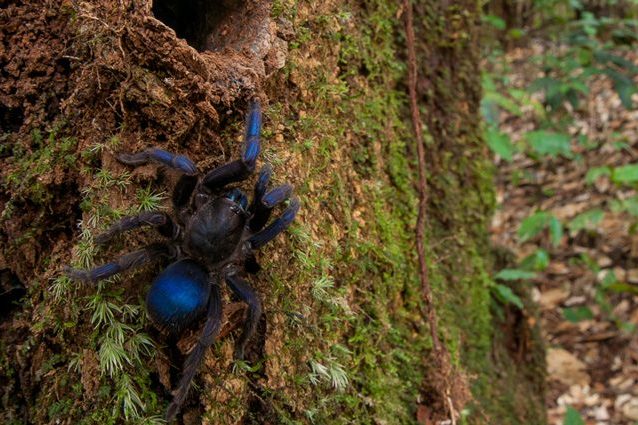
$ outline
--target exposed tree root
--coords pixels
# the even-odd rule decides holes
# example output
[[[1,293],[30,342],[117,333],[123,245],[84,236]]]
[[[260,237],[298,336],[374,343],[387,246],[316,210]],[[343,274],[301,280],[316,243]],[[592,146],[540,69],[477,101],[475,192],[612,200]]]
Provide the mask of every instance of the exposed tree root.
[[[447,411],[452,424],[455,425],[457,416],[468,398],[469,392],[466,378],[452,369],[450,354],[445,344],[439,339],[437,317],[433,304],[432,293],[428,275],[428,268],[425,255],[425,248],[428,187],[426,175],[426,169],[425,148],[417,97],[417,62],[415,50],[415,39],[412,4],[409,0],[403,0],[404,18],[408,58],[408,87],[411,118],[416,141],[418,164],[418,188],[419,200],[416,230],[416,240],[422,296],[424,301],[424,313],[429,325],[433,348],[431,355],[426,361],[434,363],[430,366],[434,372],[426,377],[427,382],[424,387],[435,392],[426,396],[435,406],[432,412]],[[420,422],[428,423],[435,418],[419,417]]]

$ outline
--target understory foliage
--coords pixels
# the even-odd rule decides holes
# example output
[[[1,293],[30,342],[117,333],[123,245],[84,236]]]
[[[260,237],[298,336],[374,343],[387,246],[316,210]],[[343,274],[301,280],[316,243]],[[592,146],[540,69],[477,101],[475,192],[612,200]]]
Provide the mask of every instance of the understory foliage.
[[[590,188],[602,179],[609,181],[622,195],[600,205],[594,205],[569,219],[561,218],[541,207],[522,219],[517,230],[518,244],[531,244],[536,247],[514,266],[500,270],[495,277],[499,282],[494,289],[494,296],[503,303],[522,309],[527,308],[519,286],[533,280],[552,264],[554,253],[560,255],[558,247],[567,240],[595,233],[598,225],[608,214],[618,214],[630,221],[629,230],[633,236],[638,230],[638,162],[633,161],[619,165],[588,166],[583,160],[587,153],[602,146],[607,141],[590,138],[578,120],[592,112],[585,110],[593,83],[608,85],[623,109],[634,110],[636,105],[638,67],[632,54],[638,43],[638,9],[633,2],[592,2],[577,0],[532,0],[519,2],[517,8],[511,7],[516,2],[492,1],[485,6],[483,34],[486,62],[482,78],[484,93],[481,109],[484,120],[484,137],[499,162],[506,163],[523,157],[536,166],[513,172],[511,179],[514,186],[534,182],[534,170],[542,167],[551,170],[559,161],[569,161],[587,168],[584,185]],[[621,321],[614,316],[610,298],[618,294],[637,294],[636,287],[621,281],[611,272],[606,272],[596,287],[594,299],[603,315],[623,332],[632,333],[636,331],[634,324]],[[504,58],[505,49],[511,51],[521,46],[535,54],[521,59],[525,63],[525,74],[535,76],[524,83],[512,77],[510,65]],[[563,307],[564,320],[575,323],[592,318],[593,314],[588,306]],[[510,137],[512,116],[530,124],[514,140]],[[629,151],[630,147],[620,134],[614,132],[611,145],[618,152]],[[577,410],[569,407],[564,423],[571,425],[584,423]],[[595,275],[602,271],[595,261],[583,253],[578,261],[586,264]],[[546,200],[553,196],[552,189],[542,188],[539,198]]]
[[[589,94],[589,86],[595,78],[604,78],[609,80],[625,108],[631,109],[635,107],[632,97],[638,90],[634,80],[638,73],[638,67],[623,54],[634,49],[638,38],[635,31],[638,26],[638,19],[605,17],[597,16],[590,12],[579,1],[543,0],[531,3],[537,8],[556,10],[555,15],[545,16],[532,28],[506,28],[504,19],[487,14],[483,19],[489,31],[506,31],[508,36],[527,43],[537,43],[543,46],[534,57],[529,58],[531,72],[539,75],[527,87],[514,86],[508,74],[508,65],[502,60],[502,46],[494,40],[487,44],[488,62],[483,77],[484,96],[481,109],[485,122],[484,136],[492,151],[503,161],[511,161],[514,155],[524,155],[539,163],[558,157],[579,161],[582,157],[577,151],[595,149],[601,141],[590,140],[572,126],[579,113],[583,98]],[[521,243],[531,240],[544,231],[548,232],[552,246],[557,246],[566,232],[574,234],[581,230],[593,228],[604,216],[606,210],[597,208],[582,213],[568,222],[563,222],[546,211],[538,210],[522,221],[517,235]],[[594,167],[587,170],[586,183],[592,185],[599,177],[608,177],[615,185],[638,189],[638,162],[616,167],[608,166]],[[544,269],[551,260],[545,250],[539,250],[523,264],[522,270],[505,270],[496,276],[503,280],[530,279],[533,275],[532,271]],[[527,132],[518,140],[511,140],[510,136],[501,130],[501,111],[520,117],[527,114],[535,124],[535,128]],[[611,211],[628,213],[638,219],[638,195],[629,198],[616,200],[607,207]],[[627,145],[619,138],[614,145],[621,151]],[[537,26],[549,32],[542,38],[538,38]],[[524,38],[527,32],[537,34],[536,38]],[[520,305],[520,300],[513,297],[508,300]]]

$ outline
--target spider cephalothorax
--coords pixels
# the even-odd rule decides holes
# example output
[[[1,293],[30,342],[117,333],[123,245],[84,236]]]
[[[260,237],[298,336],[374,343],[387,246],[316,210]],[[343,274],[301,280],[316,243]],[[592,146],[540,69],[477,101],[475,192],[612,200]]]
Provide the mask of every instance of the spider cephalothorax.
[[[135,166],[145,164],[150,161],[158,162],[183,173],[174,190],[172,216],[162,212],[147,212],[123,218],[95,239],[99,243],[104,243],[120,233],[143,226],[152,226],[169,239],[165,242],[152,244],[142,249],[122,256],[109,263],[90,270],[67,269],[68,274],[75,279],[92,282],[98,281],[161,257],[169,257],[173,262],[156,277],[146,298],[147,310],[154,324],[167,333],[177,335],[206,314],[206,320],[198,342],[186,359],[181,379],[167,412],[167,419],[172,420],[178,412],[186,397],[190,384],[198,369],[206,350],[214,341],[220,329],[222,308],[219,282],[224,280],[235,295],[248,304],[248,316],[241,335],[236,344],[235,357],[241,359],[248,341],[254,333],[261,314],[261,303],[257,294],[242,277],[246,272],[256,272],[259,268],[255,260],[254,251],[270,241],[286,229],[293,220],[299,208],[299,202],[294,198],[282,215],[266,226],[273,208],[290,198],[292,187],[286,184],[267,191],[271,170],[268,164],[262,168],[255,186],[253,199],[249,206],[247,196],[238,188],[227,188],[228,184],[246,179],[254,170],[260,147],[261,114],[259,103],[253,102],[248,113],[245,147],[241,158],[216,168],[200,177],[195,164],[187,157],[152,148],[136,154],[120,154],[118,158],[121,163]]]

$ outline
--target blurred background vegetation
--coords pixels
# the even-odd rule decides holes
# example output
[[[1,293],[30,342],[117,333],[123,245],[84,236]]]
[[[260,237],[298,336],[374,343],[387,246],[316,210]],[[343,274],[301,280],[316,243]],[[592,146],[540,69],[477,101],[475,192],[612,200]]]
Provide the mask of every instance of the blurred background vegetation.
[[[629,0],[494,0],[484,4],[482,43],[484,63],[482,79],[484,94],[481,106],[485,139],[496,157],[498,210],[492,225],[492,241],[515,254],[517,267],[507,267],[496,274],[495,296],[502,302],[526,309],[524,295],[528,289],[540,305],[542,326],[547,345],[548,385],[547,401],[550,423],[572,425],[587,423],[606,424],[635,424],[638,419],[638,361],[636,351],[638,276],[637,246],[638,214],[638,169],[636,95],[638,20],[638,2]]]

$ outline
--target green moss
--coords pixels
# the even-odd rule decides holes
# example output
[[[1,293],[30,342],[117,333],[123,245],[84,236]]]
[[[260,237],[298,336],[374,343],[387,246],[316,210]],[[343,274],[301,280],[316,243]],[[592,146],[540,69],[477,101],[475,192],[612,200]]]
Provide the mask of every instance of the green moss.
[[[303,180],[313,184],[297,189],[304,203],[305,223],[326,223],[334,217],[335,226],[324,226],[317,232],[298,224],[293,233],[297,274],[289,285],[295,304],[310,304],[317,320],[307,327],[306,344],[300,347],[293,338],[287,339],[282,357],[300,358],[310,345],[317,350],[309,368],[316,370],[316,363],[325,366],[329,377],[330,364],[345,371],[349,385],[339,391],[320,379],[310,394],[301,388],[308,380],[292,378],[284,391],[289,394],[306,393],[299,411],[305,412],[305,418],[318,423],[347,423],[354,417],[362,422],[410,423],[413,419],[418,390],[425,372],[422,361],[429,347],[420,315],[420,293],[414,267],[416,263],[411,227],[416,217],[411,165],[406,158],[406,141],[410,139],[404,117],[405,97],[396,87],[403,77],[404,66],[396,60],[396,9],[379,2],[370,2],[367,13],[347,8],[311,17],[297,25],[314,29],[312,48],[319,48],[317,55],[328,59],[323,67],[306,69],[303,62],[290,64],[291,74],[298,84],[306,85],[313,96],[299,100],[290,110],[277,109],[293,118],[302,109],[305,113],[301,120],[282,119],[296,142],[291,149],[301,148],[308,163],[300,164]],[[316,43],[316,39],[338,41],[338,52],[321,51],[331,46]],[[327,279],[335,283],[316,297],[316,284]],[[283,404],[276,409],[288,422],[296,418]],[[314,301],[295,288],[306,288],[313,281]],[[303,234],[313,234],[313,241],[295,239]],[[309,47],[298,39],[301,51]],[[323,209],[324,214],[316,215],[309,212]],[[361,80],[361,71],[368,76]]]
[[[52,176],[56,173],[63,174],[74,167],[76,162],[75,151],[77,140],[72,137],[59,136],[63,128],[63,124],[55,126],[45,137],[39,129],[34,129],[32,133],[32,139],[29,146],[15,144],[12,154],[12,162],[9,166],[9,170],[3,183],[3,189],[12,194],[11,202],[28,200],[37,204],[45,204],[51,201],[54,191],[50,189],[51,182],[40,180],[44,176]],[[6,208],[3,213],[3,219],[9,218],[12,212]]]
[[[298,63],[294,52],[286,73],[305,94],[287,109],[276,103],[268,115],[276,126],[281,120],[293,145],[284,149],[298,150],[304,158],[295,171],[302,174],[304,183],[297,191],[304,202],[304,225],[297,224],[293,236],[296,272],[277,294],[277,304],[285,308],[296,305],[311,305],[315,321],[306,325],[306,344],[300,345],[302,338],[287,334],[281,357],[299,359],[310,346],[319,350],[316,355],[330,357],[335,343],[347,349],[338,358],[351,382],[342,392],[320,384],[309,394],[300,387],[308,382],[301,377],[289,380],[284,392],[292,397],[302,394],[304,418],[319,423],[345,423],[356,417],[359,423],[414,423],[416,404],[428,366],[423,363],[431,347],[422,313],[422,303],[413,238],[417,202],[413,184],[416,178],[411,158],[412,143],[404,91],[405,66],[398,58],[403,56],[396,5],[380,1],[367,1],[363,11],[355,6],[336,6],[297,17],[296,27],[313,30],[310,38],[305,30],[293,46],[301,52]],[[465,96],[449,86],[449,80],[460,77],[444,69],[433,90],[450,104],[451,116],[438,117],[425,110],[424,115],[439,127],[455,128],[458,138],[447,138],[445,149],[428,133],[430,160],[436,162],[430,170],[428,260],[442,336],[453,356],[453,363],[474,378],[473,389],[477,402],[469,412],[468,422],[483,423],[485,418],[512,418],[514,408],[506,399],[511,387],[488,388],[498,375],[490,360],[494,325],[491,309],[487,224],[494,206],[491,164],[479,136],[477,118],[463,103]],[[440,35],[439,47],[465,51],[470,35],[463,27],[469,15],[459,7],[445,11],[459,31],[452,37],[446,35],[448,19],[442,15],[429,38]],[[272,401],[285,423],[303,419],[279,398]],[[304,294],[316,290],[316,283],[329,278],[334,284],[313,300]],[[307,66],[302,58],[305,51],[323,59],[320,66]],[[313,234],[313,243],[299,239],[300,234]],[[346,299],[347,309],[339,309],[338,299]],[[471,85],[474,75],[469,75],[463,85]],[[324,223],[319,230],[312,224]],[[291,290],[286,300],[285,287]],[[335,302],[325,302],[331,295]]]

